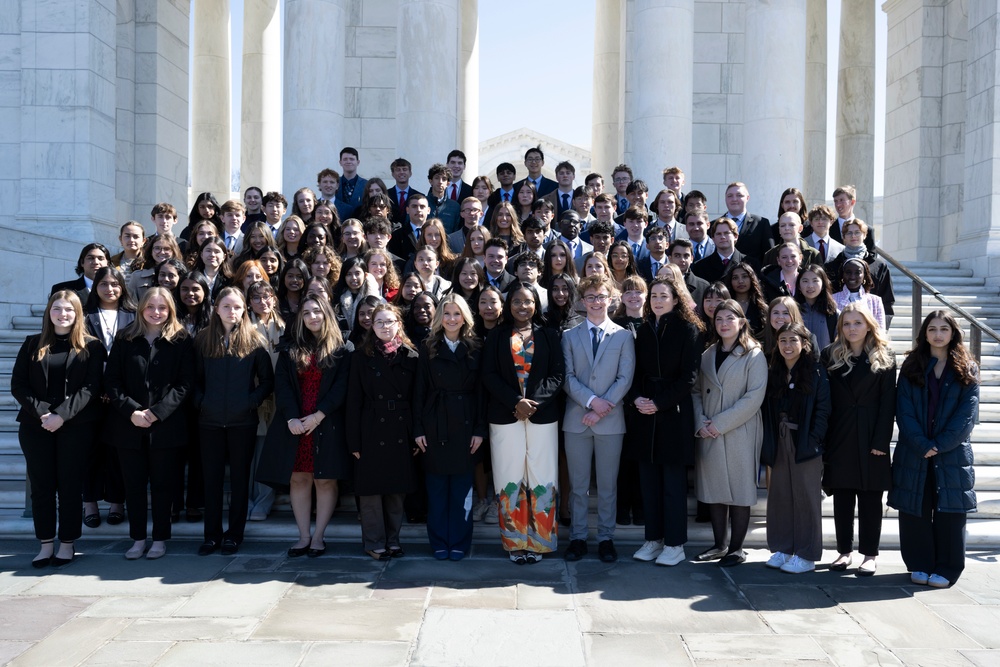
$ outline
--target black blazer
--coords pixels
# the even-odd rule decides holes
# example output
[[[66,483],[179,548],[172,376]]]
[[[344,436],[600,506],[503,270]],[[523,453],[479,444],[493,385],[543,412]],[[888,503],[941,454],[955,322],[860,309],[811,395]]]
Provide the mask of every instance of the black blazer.
[[[789,420],[799,427],[794,433],[796,453],[794,462],[801,463],[823,455],[823,444],[831,411],[830,386],[824,366],[815,361],[811,370],[812,389],[800,402],[797,414],[789,415]],[[760,457],[761,463],[769,466],[774,465],[778,445],[779,407],[777,397],[769,394],[762,406],[763,416],[763,443]]]
[[[515,422],[514,408],[522,396],[510,349],[511,325],[499,325],[491,331],[487,337],[483,355],[482,382],[487,391],[487,422],[495,424],[511,424]],[[557,422],[561,415],[558,398],[565,379],[565,362],[558,333],[551,328],[533,325],[534,354],[524,397],[537,401],[539,405],[530,420],[534,424],[544,424]]]
[[[393,185],[387,194],[391,202],[390,213],[390,218],[393,223],[400,225],[406,222],[408,215],[405,208],[400,208],[399,203],[399,191],[396,185]],[[411,186],[408,191],[408,196],[418,195],[424,195],[425,193],[419,191]]]
[[[354,346],[348,342],[334,354],[335,360],[331,367],[322,369],[317,398],[316,411],[322,411],[325,417],[312,433],[314,456],[313,475],[318,479],[350,479],[353,467],[347,448],[345,425],[345,410],[349,372]],[[279,352],[275,374],[275,391],[276,413],[269,426],[257,468],[257,481],[278,488],[288,487],[302,436],[291,434],[287,421],[307,416],[302,407],[301,385],[296,364],[286,348]]]
[[[85,326],[88,334],[98,339],[103,341],[103,326],[100,314],[96,311],[90,311],[85,314]],[[136,319],[136,312],[126,310],[119,308],[117,311],[117,331],[122,331]]]
[[[417,245],[417,238],[412,232],[412,226],[407,222],[397,229],[392,233],[386,247],[387,250],[394,255],[404,260],[404,264],[409,258],[415,254]]]
[[[99,340],[89,340],[86,345],[86,355],[71,350],[68,355],[64,387],[62,393],[65,398],[52,403],[48,402],[48,371],[51,357],[47,356],[40,361],[35,360],[41,336],[37,334],[26,338],[17,355],[10,380],[11,393],[21,406],[16,421],[40,427],[39,417],[50,412],[59,415],[64,421],[76,424],[87,423],[100,417],[99,400],[101,389],[101,380],[106,354],[104,347]]]
[[[710,284],[721,280],[728,270],[740,262],[746,260],[750,259],[737,249],[733,254],[729,262],[725,267],[717,250],[708,256],[691,265],[690,271]]]
[[[505,269],[497,280],[497,286],[504,295],[518,282],[516,277],[507,271]],[[490,280],[490,276],[486,274],[484,286],[487,284],[492,284]]]
[[[259,420],[257,409],[272,392],[274,385],[274,373],[269,354],[262,346],[243,358],[229,355],[217,358],[207,358],[195,349],[195,381],[193,393],[194,406],[198,411],[199,425],[219,427],[257,425]]]
[[[555,181],[544,176],[540,176],[539,183],[536,195],[539,199],[557,189],[558,183]],[[515,194],[515,198],[517,192],[521,186],[528,178],[524,178],[514,183],[513,187]]]
[[[768,219],[753,214],[747,213],[744,219],[743,226],[736,243],[736,249],[749,257],[756,267],[760,266],[767,251],[774,246],[774,241],[771,235],[770,223]]]
[[[157,337],[151,346],[143,336],[128,341],[119,334],[112,348],[105,374],[105,390],[110,399],[111,410],[105,423],[104,436],[105,441],[120,448],[139,449],[144,438],[148,436],[150,448],[176,448],[185,446],[188,439],[187,416],[182,407],[190,393],[194,378],[192,340],[187,336],[172,342]],[[149,408],[158,418],[149,428],[139,428],[131,423],[132,412]]]
[[[700,305],[705,291],[709,287],[709,283],[696,275],[690,270],[684,276],[684,282],[692,298],[696,304]]]
[[[85,278],[81,275],[75,280],[61,282],[53,285],[50,290],[49,296],[60,290],[67,290],[75,292],[81,300],[81,304],[85,304],[89,296],[91,290],[86,285]]]

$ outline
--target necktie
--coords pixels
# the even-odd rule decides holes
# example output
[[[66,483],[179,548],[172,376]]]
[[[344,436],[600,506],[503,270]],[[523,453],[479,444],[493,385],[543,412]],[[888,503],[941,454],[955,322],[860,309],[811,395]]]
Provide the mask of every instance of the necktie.
[[[592,335],[592,348],[593,356],[596,358],[599,345],[601,341],[601,329],[596,327],[592,327],[591,331]]]
[[[654,279],[656,277],[660,268],[660,263],[655,260],[651,260],[651,274]]]
[[[235,243],[235,239],[232,235],[227,235],[226,242],[226,246],[231,252],[234,248]]]
[[[406,195],[405,191],[399,190],[399,206],[400,210],[405,209],[406,205]]]
[[[824,263],[826,260],[826,244],[824,240],[820,239],[819,242],[819,251],[821,258]]]
[[[457,188],[458,188],[457,184],[452,184],[451,189],[451,194],[450,198],[453,200],[457,200]]]
[[[562,201],[562,210],[567,210],[569,207],[569,196],[566,192],[561,195]]]
[[[639,255],[640,249],[640,244],[636,243],[632,243],[631,246],[632,246],[633,256],[637,257]]]
[[[722,262],[724,268],[727,267],[730,261],[730,259],[728,258],[724,258],[723,257]]]
[[[509,202],[509,193],[505,192],[503,194],[503,198],[504,202]]]
[[[701,244],[695,243],[694,246],[694,261],[699,261],[702,257],[702,248]]]

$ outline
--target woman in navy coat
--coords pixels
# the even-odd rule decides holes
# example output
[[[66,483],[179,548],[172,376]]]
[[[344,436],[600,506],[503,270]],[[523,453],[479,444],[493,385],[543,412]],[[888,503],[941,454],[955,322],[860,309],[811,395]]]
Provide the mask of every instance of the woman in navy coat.
[[[902,365],[897,394],[897,420],[899,435],[892,466],[893,485],[887,503],[898,510],[901,553],[913,583],[945,588],[955,583],[964,569],[966,514],[976,511],[975,481],[971,440],[979,399],[978,368],[963,344],[961,328],[950,313],[939,309],[929,314],[922,324],[914,348]]]

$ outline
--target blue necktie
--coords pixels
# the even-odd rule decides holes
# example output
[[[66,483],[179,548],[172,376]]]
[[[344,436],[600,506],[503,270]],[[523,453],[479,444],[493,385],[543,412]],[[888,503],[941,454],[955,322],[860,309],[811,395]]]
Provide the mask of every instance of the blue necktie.
[[[591,329],[592,337],[592,350],[594,358],[596,359],[597,353],[601,339],[601,329],[594,327]]]

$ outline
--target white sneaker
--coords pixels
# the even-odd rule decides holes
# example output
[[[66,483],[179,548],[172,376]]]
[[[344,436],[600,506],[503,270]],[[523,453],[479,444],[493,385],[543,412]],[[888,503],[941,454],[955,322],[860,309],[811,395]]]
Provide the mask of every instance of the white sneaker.
[[[474,522],[482,522],[488,507],[488,501],[484,499],[478,499],[472,509],[472,517]]]
[[[494,525],[498,523],[498,506],[496,502],[491,501],[487,501],[487,506],[483,520],[484,524],[492,524]]]
[[[683,562],[686,558],[685,552],[683,546],[670,546],[668,547],[664,547],[662,553],[656,559],[655,564],[663,566],[673,566]]]
[[[949,580],[940,575],[936,574],[931,574],[928,579],[927,583],[930,587],[937,588],[947,588],[952,584]]]
[[[795,555],[779,568],[783,572],[796,574],[808,572],[815,570],[815,562],[801,558]]]
[[[663,552],[664,548],[663,540],[656,541],[647,541],[634,553],[633,558],[640,561],[647,562],[653,561]]]
[[[779,569],[792,558],[792,555],[779,552],[774,552],[766,563],[766,567],[773,569]]]

